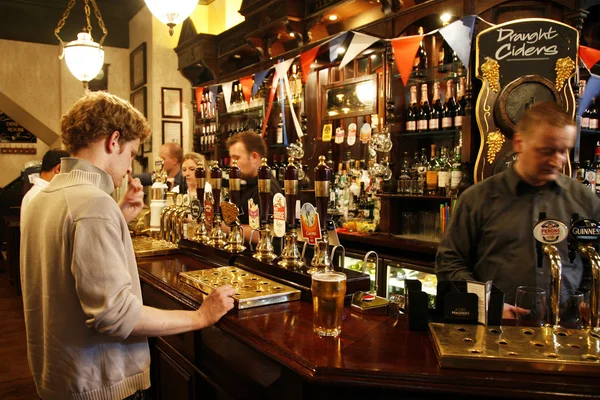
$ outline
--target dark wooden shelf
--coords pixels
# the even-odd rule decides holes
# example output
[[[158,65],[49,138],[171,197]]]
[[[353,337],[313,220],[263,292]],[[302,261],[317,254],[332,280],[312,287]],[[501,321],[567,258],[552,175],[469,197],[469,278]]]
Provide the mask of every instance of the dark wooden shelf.
[[[600,130],[582,129],[581,129],[580,133],[583,135],[600,135]]]
[[[238,110],[225,113],[221,113],[220,112],[219,117],[225,117],[241,115],[263,115],[263,106],[257,106],[259,107],[254,107]]]
[[[438,242],[414,239],[395,236],[385,233],[364,234],[343,232],[338,232],[338,236],[345,247],[356,247],[357,244],[369,246],[369,249],[374,249],[382,256],[386,256],[386,251],[389,252],[395,250],[403,250],[408,252],[423,253],[431,255],[435,255],[437,251]],[[398,256],[398,254],[389,254],[388,256]],[[348,243],[354,244],[354,246],[349,245]]]
[[[384,193],[385,194],[378,194],[375,196],[382,198],[391,199],[395,199],[418,200],[445,200],[450,201],[454,198],[445,196],[435,196],[425,195],[421,196],[415,195],[393,194],[393,193],[388,194]]]
[[[419,138],[428,139],[435,138],[433,139],[440,138],[448,138],[456,136],[461,130],[455,129],[451,130],[439,130],[435,131],[415,132],[404,132],[397,134],[398,136],[405,137]]]

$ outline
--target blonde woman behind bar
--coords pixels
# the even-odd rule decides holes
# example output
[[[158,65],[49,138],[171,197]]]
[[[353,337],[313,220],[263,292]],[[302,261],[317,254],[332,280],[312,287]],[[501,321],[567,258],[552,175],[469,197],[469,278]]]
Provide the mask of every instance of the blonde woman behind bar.
[[[204,166],[206,173],[206,178],[205,193],[210,192],[212,188],[209,182],[210,173],[207,162],[204,156],[200,154],[193,152],[185,154],[182,160],[182,166],[181,168],[183,177],[184,177],[187,184],[187,194],[191,197],[196,197],[196,192],[197,188],[196,183],[195,173],[197,166],[201,164]]]

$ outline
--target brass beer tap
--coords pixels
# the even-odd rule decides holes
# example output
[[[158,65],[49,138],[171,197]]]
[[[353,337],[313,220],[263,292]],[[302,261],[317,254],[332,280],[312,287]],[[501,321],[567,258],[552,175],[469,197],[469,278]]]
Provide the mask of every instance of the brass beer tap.
[[[269,224],[270,208],[272,202],[270,182],[271,184],[271,170],[267,163],[267,159],[262,157],[262,163],[258,170],[258,183],[259,205],[260,224],[259,235],[259,240],[254,253],[253,257],[261,261],[270,262],[277,258],[271,240],[271,233]]]
[[[164,161],[161,157],[157,157],[155,164],[155,170],[153,171],[152,178],[153,183],[151,189],[150,214],[150,232],[152,237],[157,238],[161,236],[162,216],[165,208],[168,205],[165,197],[168,187],[166,183],[167,177],[166,171],[164,169]]]
[[[298,238],[295,214],[295,207],[298,191],[298,170],[294,164],[294,157],[289,157],[287,166],[285,172],[284,187],[287,211],[286,218],[287,230],[284,239],[284,247],[281,254],[281,260],[277,262],[279,266],[293,270],[300,270],[306,267],[299,250],[297,239]]]
[[[199,210],[199,215],[197,219],[197,223],[198,223],[193,240],[200,243],[207,244],[210,239],[208,232],[204,210],[205,185],[206,173],[203,163],[199,163],[195,172],[196,185],[196,191]]]
[[[315,248],[314,255],[311,261],[311,266],[308,273],[333,271],[333,269],[329,252],[329,245],[328,236],[326,228],[327,224],[327,212],[330,193],[331,169],[325,163],[325,156],[319,156],[319,163],[315,169],[315,189],[316,209],[319,216],[320,226],[322,239],[317,241]]]
[[[238,160],[232,160],[232,161],[229,173],[229,182],[230,202],[224,202],[220,204],[224,222],[230,227],[230,232],[224,250],[234,253],[240,253],[245,250],[244,241],[243,228],[238,220],[239,210],[241,183],[241,171],[237,164]]]
[[[221,218],[221,210],[220,206],[222,179],[222,171],[215,160],[211,169],[211,180],[212,192],[214,200],[214,214],[213,227],[210,236],[209,245],[221,249],[225,248],[226,242],[226,235],[221,226],[222,219]]]

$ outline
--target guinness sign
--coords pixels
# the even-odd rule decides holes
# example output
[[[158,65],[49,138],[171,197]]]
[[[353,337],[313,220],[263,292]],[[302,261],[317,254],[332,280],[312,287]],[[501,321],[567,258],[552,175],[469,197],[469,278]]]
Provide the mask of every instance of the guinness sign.
[[[571,238],[580,243],[585,244],[592,244],[597,242],[600,238],[600,223],[597,221],[589,219],[584,219],[575,222],[570,226],[569,230],[569,234]]]

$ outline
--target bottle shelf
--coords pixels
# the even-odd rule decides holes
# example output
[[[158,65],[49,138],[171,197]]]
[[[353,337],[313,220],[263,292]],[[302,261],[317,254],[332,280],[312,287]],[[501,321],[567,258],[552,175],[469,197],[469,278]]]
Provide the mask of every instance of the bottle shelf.
[[[600,135],[600,130],[582,129],[581,129],[580,133],[583,135]]]
[[[466,77],[466,69],[461,62],[446,64],[440,66],[436,66],[418,70],[412,72],[407,83],[407,87],[410,87],[412,84],[425,83],[463,77]],[[394,74],[394,78],[399,79],[401,76],[398,73]]]
[[[424,195],[421,196],[417,195],[409,195],[393,193],[388,194],[384,193],[382,194],[377,194],[376,196],[381,198],[394,199],[418,200],[433,200],[452,201],[454,198],[446,196],[442,196]]]
[[[216,117],[205,118],[199,117],[195,117],[196,123],[200,123],[204,124],[205,123],[209,123],[216,122]]]
[[[225,113],[221,113],[220,112],[219,117],[226,117],[240,115],[255,115],[262,116],[263,112],[263,107],[262,105],[260,106],[252,107],[235,110]]]
[[[439,130],[435,131],[413,132],[404,132],[397,134],[402,137],[422,138],[426,139],[427,138],[432,138],[436,139],[441,138],[453,138],[462,130],[458,129],[454,129],[450,130]]]

